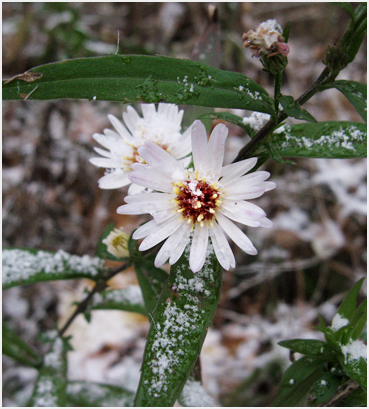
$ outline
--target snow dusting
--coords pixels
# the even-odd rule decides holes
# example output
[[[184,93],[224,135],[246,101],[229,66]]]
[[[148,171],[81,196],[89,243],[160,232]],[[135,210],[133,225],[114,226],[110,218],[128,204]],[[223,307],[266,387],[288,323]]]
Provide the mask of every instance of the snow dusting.
[[[98,293],[94,294],[92,302],[92,306],[98,305],[108,301],[112,301],[118,303],[128,303],[134,305],[140,305],[144,306],[144,302],[141,290],[139,286],[134,285],[130,285],[123,289],[118,289],[104,292],[103,294]]]
[[[367,357],[367,347],[362,340],[353,340],[351,339],[349,343],[346,345],[342,345],[341,348],[342,351],[345,356],[345,362],[346,364],[353,361],[359,361],[362,356],[366,361]]]
[[[336,332],[337,331],[341,328],[349,324],[349,320],[345,318],[344,318],[339,314],[337,313],[333,318],[331,326],[332,330]]]
[[[95,276],[104,267],[104,260],[97,258],[92,258],[87,255],[80,257],[75,255],[71,255],[62,250],[52,253],[43,251],[39,251],[35,254],[25,250],[15,249],[4,249],[2,253],[2,273],[3,285],[13,283],[13,282],[26,280],[39,273],[44,273],[57,276],[58,274],[79,273],[89,276]]]
[[[194,380],[188,379],[183,389],[182,394],[180,400],[183,406],[190,407],[217,407],[219,406],[211,396],[207,394],[204,388],[200,382]]]

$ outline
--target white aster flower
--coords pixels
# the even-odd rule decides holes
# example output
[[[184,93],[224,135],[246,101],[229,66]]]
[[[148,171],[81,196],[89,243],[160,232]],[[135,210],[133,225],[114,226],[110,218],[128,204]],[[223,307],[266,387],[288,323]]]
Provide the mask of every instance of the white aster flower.
[[[260,196],[265,192],[274,188],[276,183],[264,181],[271,175],[264,170],[245,175],[257,162],[256,158],[248,159],[222,167],[225,142],[228,130],[225,125],[219,124],[215,127],[208,142],[205,128],[201,121],[195,121],[192,127],[192,149],[194,169],[185,170],[183,166],[165,151],[152,142],[146,142],[144,147],[138,149],[139,153],[148,165],[142,164],[133,164],[134,171],[128,176],[132,182],[151,189],[158,192],[136,194],[125,198],[127,204],[118,208],[118,213],[134,215],[148,213],[152,215],[154,219],[139,227],[133,235],[134,239],[144,239],[138,248],[142,251],[149,249],[166,239],[155,259],[155,264],[158,268],[168,260],[173,265],[180,257],[192,236],[190,254],[190,267],[193,272],[199,271],[205,262],[209,235],[217,258],[224,269],[235,267],[235,258],[226,237],[227,234],[245,253],[256,255],[257,251],[249,239],[232,221],[255,227],[271,227],[272,223],[261,208],[246,201]]]
[[[107,172],[103,177],[99,179],[99,187],[103,189],[113,189],[122,187],[131,184],[128,174],[132,171],[132,164],[138,162],[144,162],[138,152],[138,148],[143,145],[147,141],[151,141],[164,149],[176,159],[180,159],[186,157],[191,152],[190,127],[181,135],[181,123],[184,110],[178,111],[178,107],[174,104],[159,103],[157,112],[154,104],[141,104],[143,117],[139,116],[135,109],[130,106],[127,107],[127,112],[123,112],[123,117],[126,127],[113,115],[107,115],[110,121],[116,131],[105,129],[103,134],[94,133],[93,138],[107,150],[95,147],[94,150],[103,157],[95,157],[90,159],[90,162],[96,166],[107,168]],[[131,194],[143,190],[140,186],[131,185],[129,192]]]

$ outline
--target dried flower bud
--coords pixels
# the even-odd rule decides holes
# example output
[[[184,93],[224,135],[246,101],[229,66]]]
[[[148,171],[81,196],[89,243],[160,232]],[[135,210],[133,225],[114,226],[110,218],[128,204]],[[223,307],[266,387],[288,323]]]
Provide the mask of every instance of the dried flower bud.
[[[123,228],[116,228],[111,231],[107,237],[101,242],[108,246],[107,247],[108,252],[118,258],[129,257],[128,247],[128,243],[129,235],[124,232]]]
[[[253,52],[253,56],[260,57],[270,57],[281,53],[285,58],[289,52],[289,47],[284,41],[282,34],[283,32],[281,27],[275,19],[270,19],[262,23],[257,27],[256,31],[250,30],[242,36],[245,47],[249,47]]]

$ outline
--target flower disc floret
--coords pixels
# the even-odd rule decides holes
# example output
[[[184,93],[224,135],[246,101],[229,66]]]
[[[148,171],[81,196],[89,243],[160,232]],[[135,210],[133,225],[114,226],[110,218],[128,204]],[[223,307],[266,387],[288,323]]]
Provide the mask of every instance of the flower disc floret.
[[[225,125],[219,124],[214,128],[208,141],[205,126],[199,121],[195,121],[191,129],[192,149],[194,169],[186,170],[182,164],[154,143],[146,142],[144,147],[138,149],[140,155],[147,164],[133,164],[134,171],[128,176],[132,182],[155,191],[127,196],[125,200],[127,204],[119,207],[118,213],[135,215],[148,213],[154,216],[152,220],[141,226],[134,232],[133,239],[143,239],[139,247],[142,252],[166,240],[155,258],[155,266],[160,267],[169,259],[169,263],[173,264],[179,259],[191,239],[191,247],[189,260],[191,270],[197,273],[204,265],[210,238],[217,258],[224,269],[235,267],[235,259],[226,236],[232,239],[242,250],[253,256],[258,252],[249,239],[234,222],[255,227],[271,227],[272,223],[261,208],[246,201],[260,196],[265,192],[274,188],[274,183],[265,181],[269,176],[269,172],[259,171],[247,174],[256,164],[257,158],[252,158],[222,167],[225,143],[228,131]]]

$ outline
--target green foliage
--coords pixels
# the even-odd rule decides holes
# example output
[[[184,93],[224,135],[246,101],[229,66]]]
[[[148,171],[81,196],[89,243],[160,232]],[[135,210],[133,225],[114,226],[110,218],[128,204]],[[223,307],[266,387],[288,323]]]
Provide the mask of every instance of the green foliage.
[[[108,290],[95,294],[91,305],[91,309],[95,310],[100,309],[110,309],[126,311],[133,312],[145,315],[147,314],[142,296],[141,290],[139,286],[128,286],[128,287],[121,289]]]
[[[367,86],[364,84],[355,81],[339,80],[333,83],[334,87],[344,94],[346,97],[352,104],[362,118],[366,123],[367,119]]]
[[[40,363],[36,352],[27,344],[11,329],[3,322],[2,325],[2,350],[3,354],[8,356],[16,360],[21,364],[33,367],[37,367]]]
[[[316,406],[326,402],[336,393],[338,387],[350,379],[354,380],[362,389],[366,391],[366,362],[360,354],[367,347],[358,338],[366,322],[366,301],[356,307],[358,294],[365,278],[361,278],[353,287],[341,304],[332,322],[331,327],[327,327],[321,320],[322,324],[318,329],[325,334],[326,341],[303,339],[296,339],[279,342],[279,345],[290,349],[294,352],[298,352],[305,355],[293,363],[286,371],[281,382],[277,398],[272,406],[295,406],[302,405],[306,400],[310,390],[309,406]],[[363,403],[367,401],[364,393],[354,395]]]
[[[283,107],[286,113],[291,117],[298,119],[304,120],[310,122],[317,122],[313,116],[308,112],[305,110],[301,108],[300,104],[296,101],[294,99],[292,96],[282,95],[279,99],[279,101]]]
[[[211,324],[220,297],[222,270],[213,251],[208,254],[203,268],[195,274],[189,269],[189,246],[176,264],[172,266],[169,278],[166,282],[154,311],[145,351],[140,382],[135,400],[135,406],[172,406],[179,396],[200,352],[208,328]]]
[[[28,249],[3,249],[3,289],[7,289],[16,286],[30,284],[38,282],[69,279],[84,278],[89,278],[94,280],[103,272],[104,260],[97,258],[92,258],[87,255],[80,257],[75,255],[71,255],[61,250],[55,253]]]
[[[170,103],[245,109],[273,114],[272,102],[266,90],[255,82],[239,73],[221,70],[188,60],[157,56],[123,55],[109,55],[109,56],[68,60],[36,67],[31,71],[13,78],[3,83],[3,99],[37,99],[41,100],[65,98],[77,98],[81,99],[119,101],[126,103],[144,102],[149,103],[156,103],[161,101]]]
[[[103,384],[94,382],[74,381],[69,381],[67,385],[67,407],[132,407],[133,405],[134,393],[124,388],[113,385]]]
[[[57,331],[51,331],[43,335],[44,342],[49,344],[49,351],[43,356],[43,364],[39,370],[39,374],[28,406],[59,407],[66,406],[67,369],[67,351],[71,349],[67,340],[58,336]]]
[[[367,132],[366,125],[362,123],[341,121],[329,121],[325,122],[296,124],[292,125],[286,125],[274,130],[272,137],[268,144],[273,149],[282,157],[328,158],[354,158],[367,156]],[[266,146],[260,146],[254,156],[270,156]]]

